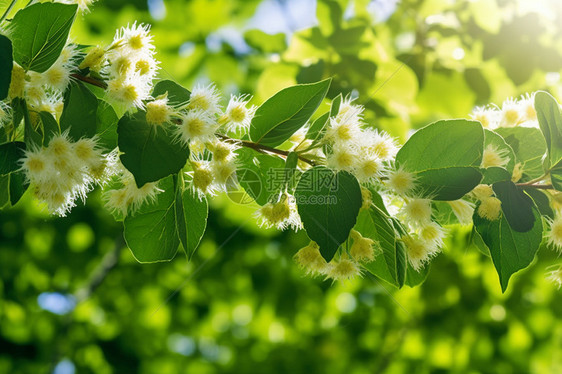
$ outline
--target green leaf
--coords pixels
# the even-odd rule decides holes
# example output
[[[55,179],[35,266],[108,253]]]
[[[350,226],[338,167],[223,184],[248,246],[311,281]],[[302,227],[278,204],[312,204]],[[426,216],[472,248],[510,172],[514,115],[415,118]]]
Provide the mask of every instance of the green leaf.
[[[11,80],[11,76],[13,67],[12,46],[11,42],[5,35],[0,35],[0,100],[4,100],[8,95]]]
[[[546,143],[548,150],[548,167],[549,169],[560,162],[562,159],[562,116],[559,105],[555,99],[548,93],[543,91],[538,91],[535,96],[535,107],[540,128],[546,141]]]
[[[43,128],[43,146],[47,146],[50,140],[53,136],[61,133],[58,123],[51,113],[43,111],[39,113],[39,117],[41,121]]]
[[[479,184],[482,179],[482,175],[477,168],[469,167],[448,167],[450,168],[432,169],[418,172],[416,182],[417,192],[420,196],[424,196],[436,200],[442,200],[449,201],[459,199]]]
[[[10,204],[10,197],[9,188],[10,176],[8,175],[0,175],[0,209],[2,209],[9,206]]]
[[[184,104],[188,102],[190,98],[191,92],[185,88],[178,84],[170,80],[164,80],[159,82],[158,82],[154,88],[152,95],[155,98],[166,93],[168,98],[168,104],[172,106],[179,106]]]
[[[550,200],[546,193],[540,190],[533,188],[524,188],[523,190],[532,198],[539,211],[541,215],[546,216],[554,220],[555,213],[550,205]]]
[[[392,221],[388,215],[376,206],[372,205],[368,210],[361,210],[359,214],[355,228],[358,231],[365,237],[372,239],[379,245],[382,250],[382,254],[377,255],[373,261],[369,263],[365,263],[364,266],[368,271],[392,285],[400,288],[404,285],[406,270],[406,260],[405,249],[402,243],[396,240],[397,235],[393,225]]]
[[[410,287],[415,287],[423,283],[426,279],[429,273],[430,268],[430,264],[425,265],[422,269],[416,270],[411,266],[408,261],[406,271],[406,277],[405,284]],[[399,243],[402,244],[404,243]]]
[[[484,176],[480,184],[492,184],[501,181],[507,181],[511,180],[512,175],[506,169],[502,167],[497,167],[493,166],[495,167],[490,167],[485,169],[481,169]]]
[[[285,171],[284,181],[283,183],[288,186],[291,191],[295,186],[300,173],[297,168],[299,157],[296,152],[290,152],[287,157],[285,161],[285,167],[284,165]]]
[[[321,138],[325,132],[326,127],[329,123],[330,117],[334,117],[338,114],[339,110],[342,100],[342,95],[340,94],[333,100],[330,111],[317,118],[312,124],[308,130],[306,136],[307,139],[315,140]]]
[[[29,184],[26,179],[25,174],[21,171],[17,172],[9,173],[9,187],[10,203],[12,206],[16,205],[28,188]]]
[[[325,128],[328,123],[330,117],[330,113],[328,112],[327,112],[315,120],[310,127],[307,132],[306,137],[308,139],[314,140],[320,137],[320,136],[324,131]]]
[[[67,41],[70,29],[76,16],[77,5],[68,5],[56,3],[37,3],[21,10],[16,13],[10,25],[10,35],[12,40],[14,60],[26,70],[32,70],[41,73],[49,69],[59,57]]]
[[[284,161],[278,157],[258,153],[253,150],[246,148],[242,148],[237,151],[240,165],[237,169],[237,179],[246,192],[251,197],[260,205],[264,205],[271,201],[281,190],[283,186],[286,174]]]
[[[319,106],[327,93],[331,80],[327,79],[316,83],[293,86],[282,90],[270,98],[258,108],[250,126],[250,139],[255,142],[274,147],[280,145],[307,122]]]
[[[514,152],[518,161],[522,163],[523,172],[525,176],[522,180],[528,180],[543,176],[543,168],[542,159],[547,150],[545,140],[540,130],[536,128],[522,127],[514,127],[512,128],[499,128],[494,131],[498,134],[501,135]]]
[[[115,111],[111,105],[102,100],[98,100],[98,104],[96,116],[96,133],[99,139],[99,145],[107,151],[110,151],[117,147],[118,138],[117,133],[117,124],[119,119]]]
[[[167,176],[179,172],[184,166],[189,156],[189,149],[174,139],[169,128],[151,125],[146,122],[146,112],[140,111],[132,115],[126,115],[121,118],[118,124],[118,146],[122,154],[120,158],[124,166],[134,175],[136,183],[139,187],[149,182],[154,182]]]
[[[528,231],[524,232],[520,232],[513,230],[506,218],[505,214],[499,219],[495,221],[489,221],[479,216],[476,209],[473,219],[476,230],[481,237],[483,242],[488,248],[500,280],[501,287],[503,293],[507,288],[509,280],[512,274],[528,266],[532,261],[539,247],[542,240],[542,233],[543,229],[540,214],[534,204],[532,210],[534,218],[534,222],[533,227]],[[501,204],[503,208],[505,204]]]
[[[319,22],[319,27],[323,35],[327,36],[331,35],[335,32],[341,28],[341,24],[343,17],[343,11],[341,5],[335,0],[320,0],[317,2],[316,15]]]
[[[133,255],[139,262],[144,263],[168,261],[172,260],[175,256],[180,243],[177,232],[176,224],[175,203],[175,192],[173,184],[172,177],[164,178],[159,184],[159,188],[164,191],[157,195],[155,201],[145,204],[132,216],[127,216],[124,220],[124,234],[126,242]]]
[[[554,189],[558,191],[562,191],[562,162],[558,163],[558,164],[551,168],[550,173],[549,172],[550,176],[551,183]]]
[[[481,236],[478,232],[474,226],[471,232],[471,239],[472,243],[476,246],[479,251],[488,257],[492,258],[491,257],[490,251],[488,247],[484,242]]]
[[[482,177],[478,169],[482,160],[484,137],[484,130],[479,122],[464,120],[446,120],[433,123],[419,130],[411,136],[398,153],[396,158],[397,164],[406,170],[417,174],[417,193],[422,196],[429,197],[435,200],[455,200],[460,198],[480,183]]]
[[[6,175],[12,173],[20,168],[20,160],[23,158],[26,147],[25,143],[21,142],[11,142],[0,145],[0,175]]]
[[[343,98],[342,94],[340,93],[332,102],[330,112],[330,117],[335,117],[338,115]]]
[[[286,40],[286,36],[284,33],[268,34],[258,29],[252,29],[245,32],[243,36],[247,44],[251,47],[261,52],[266,53],[280,53],[286,50],[287,46]]]
[[[459,224],[459,222],[451,207],[447,202],[443,201],[432,201],[433,209],[433,217],[441,226]]]
[[[200,198],[197,193],[191,189],[187,189],[180,195],[181,197],[178,202],[176,208],[178,231],[180,240],[189,259],[191,258],[198,246],[206,229],[208,213],[208,204],[205,197]]]
[[[178,177],[180,174],[173,174],[173,180],[175,192],[175,210],[176,230],[181,244],[185,250],[188,246],[188,239],[186,218],[184,214],[184,210],[182,197],[183,185],[183,180],[180,181]],[[186,254],[188,253],[186,249]]]
[[[72,82],[64,95],[64,106],[60,121],[61,132],[69,130],[69,138],[76,141],[84,137],[91,138],[96,134],[97,122],[98,99],[85,85],[80,82]]]
[[[12,100],[11,106],[14,112],[13,119],[14,127],[18,127],[17,126],[23,117],[24,123],[24,140],[28,149],[34,146],[40,146],[43,141],[43,135],[36,130],[31,122],[31,121],[26,101],[21,98],[16,98]]]
[[[362,198],[360,186],[354,176],[346,172],[337,172],[324,167],[314,167],[303,174],[296,188],[295,195],[299,214],[309,238],[319,245],[321,254],[327,261],[331,260],[341,244],[346,241],[352,228],[355,226],[359,210],[362,204]]]
[[[16,128],[18,127],[27,111],[27,106],[24,99],[20,98],[15,98],[11,101],[10,105],[13,111],[12,120],[13,127]]]
[[[297,166],[299,160],[298,153],[294,152],[290,152],[287,157],[285,163],[285,169],[291,170],[291,171],[295,169]]]
[[[0,175],[0,209],[9,207],[15,205],[21,198],[29,186],[26,182],[25,174],[20,170],[19,172],[15,172],[5,175]]]
[[[515,185],[512,181],[502,181],[492,185],[495,194],[502,203],[502,210],[506,219],[513,230],[520,232],[527,232],[533,228],[535,218],[533,214],[533,209],[535,206],[532,199]]]

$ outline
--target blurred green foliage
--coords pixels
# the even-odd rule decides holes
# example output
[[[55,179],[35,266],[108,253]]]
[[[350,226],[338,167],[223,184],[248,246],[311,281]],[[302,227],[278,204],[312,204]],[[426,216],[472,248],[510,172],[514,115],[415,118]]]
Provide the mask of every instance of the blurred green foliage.
[[[170,263],[143,265],[137,263],[120,239],[121,228],[103,208],[99,194],[61,220],[50,217],[26,195],[16,208],[2,212],[0,219],[0,373],[307,373],[440,372],[553,373],[562,371],[562,302],[559,291],[545,279],[546,267],[556,261],[557,255],[542,247],[533,266],[515,275],[509,291],[502,294],[492,262],[470,244],[470,229],[454,227],[444,253],[435,260],[423,286],[399,290],[371,276],[341,285],[306,277],[291,260],[294,253],[306,243],[304,234],[259,230],[252,217],[254,206],[235,205],[223,195],[212,202],[208,231],[190,263],[183,254]],[[225,92],[248,92],[260,103],[283,86],[333,77],[330,99],[341,92],[359,94],[358,102],[365,105],[367,122],[403,138],[409,130],[442,118],[466,117],[475,105],[500,104],[506,97],[545,88],[561,99],[562,35],[562,3],[555,1],[475,0],[471,1],[403,0],[394,8],[393,1],[344,0],[290,1],[167,0],[147,1],[100,0],[90,14],[81,15],[71,34],[78,43],[106,43],[119,26],[136,21],[152,23],[163,78],[173,78],[188,87],[197,82],[213,81]],[[269,23],[284,26],[272,31],[254,28]]]

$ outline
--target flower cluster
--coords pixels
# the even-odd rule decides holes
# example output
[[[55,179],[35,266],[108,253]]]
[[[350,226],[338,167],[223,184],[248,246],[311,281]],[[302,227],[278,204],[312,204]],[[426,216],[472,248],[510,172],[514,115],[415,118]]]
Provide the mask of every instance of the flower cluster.
[[[398,149],[393,138],[386,133],[364,127],[362,119],[364,108],[353,104],[352,99],[347,99],[342,102],[337,116],[331,119],[323,140],[329,145],[329,151],[326,158],[327,165],[333,169],[347,171],[355,175],[360,182],[371,183],[378,181],[387,171],[387,165],[395,156]]]
[[[79,67],[98,74],[106,80],[107,86],[107,96],[109,101],[120,106],[126,110],[137,108],[144,108],[144,102],[150,98],[153,81],[158,70],[158,61],[154,58],[155,50],[149,25],[135,23],[117,31],[112,43],[108,47],[96,46],[91,48],[81,63]]]
[[[261,207],[256,213],[256,215],[260,221],[259,224],[268,228],[275,227],[281,230],[290,227],[297,230],[303,227],[297,211],[297,207],[294,200],[294,197],[285,192],[274,202],[270,202]]]
[[[56,118],[60,117],[63,107],[63,94],[71,81],[71,75],[76,69],[77,61],[80,55],[75,44],[70,43],[65,46],[61,54],[54,64],[47,70],[42,73],[31,71],[26,71],[14,61],[14,63],[8,97],[11,100],[18,98],[25,99],[29,107],[31,113],[37,113],[43,111],[51,113]],[[2,107],[4,113],[7,111]]]
[[[301,249],[295,254],[294,259],[306,273],[313,276],[318,275],[335,280],[348,280],[361,275],[361,264],[373,261],[376,255],[380,253],[380,249],[373,240],[362,236],[358,231],[352,230],[350,236],[353,241],[348,253],[344,253],[340,255],[339,259],[332,259],[329,263],[322,257],[317,244],[313,242]]]
[[[509,98],[504,101],[501,106],[491,105],[480,107],[476,107],[472,113],[471,118],[480,122],[484,127],[492,130],[501,127],[513,127],[517,126],[534,127],[538,127],[537,114],[534,105],[534,95],[527,94],[517,99],[513,98]]]
[[[405,247],[410,265],[416,270],[420,270],[424,266],[435,256],[439,253],[443,245],[443,240],[446,233],[443,227],[432,219],[432,203],[430,199],[420,198],[395,197],[393,203],[396,204],[402,202],[402,206],[399,209],[397,215],[403,219],[408,232],[400,238]]]
[[[104,192],[104,196],[107,208],[116,215],[124,217],[135,212],[145,203],[154,201],[156,197],[162,190],[158,188],[158,182],[147,183],[140,187],[138,187],[132,174],[119,162],[115,166],[115,179],[117,179],[118,188],[109,189]]]
[[[257,107],[249,104],[250,97],[246,95],[236,96],[231,96],[226,108],[221,106],[221,95],[214,85],[198,85],[193,90],[188,101],[177,108],[168,110],[166,115],[175,118],[172,130],[179,142],[190,147],[190,163],[192,170],[187,174],[197,192],[201,195],[209,194],[213,195],[218,191],[224,191],[236,185],[237,151],[240,147],[238,141],[224,136],[224,134],[235,133],[241,136],[247,132]]]
[[[104,154],[98,147],[96,138],[83,138],[75,142],[70,141],[66,134],[53,136],[47,146],[25,151],[21,168],[32,187],[37,198],[47,203],[48,211],[63,216],[74,206],[77,198],[85,199],[88,192],[92,189],[94,184],[104,184],[114,172],[116,153]]]

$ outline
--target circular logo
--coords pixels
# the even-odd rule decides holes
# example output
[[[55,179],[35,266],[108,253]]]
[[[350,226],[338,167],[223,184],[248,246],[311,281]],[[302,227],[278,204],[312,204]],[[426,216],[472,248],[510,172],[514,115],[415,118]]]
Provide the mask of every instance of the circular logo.
[[[244,205],[250,204],[263,193],[264,186],[260,175],[253,170],[248,168],[239,168],[236,172],[236,176],[238,180],[238,184],[233,183],[228,185],[227,191],[227,195],[231,201],[237,204]]]

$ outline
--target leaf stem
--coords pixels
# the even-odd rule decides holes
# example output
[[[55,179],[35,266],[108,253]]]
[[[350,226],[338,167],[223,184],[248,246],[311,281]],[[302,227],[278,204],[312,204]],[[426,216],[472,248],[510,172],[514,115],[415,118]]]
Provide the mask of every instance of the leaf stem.
[[[10,4],[4,13],[1,17],[0,19],[0,23],[4,21],[8,15],[15,5],[16,4],[17,0],[12,0]]]

